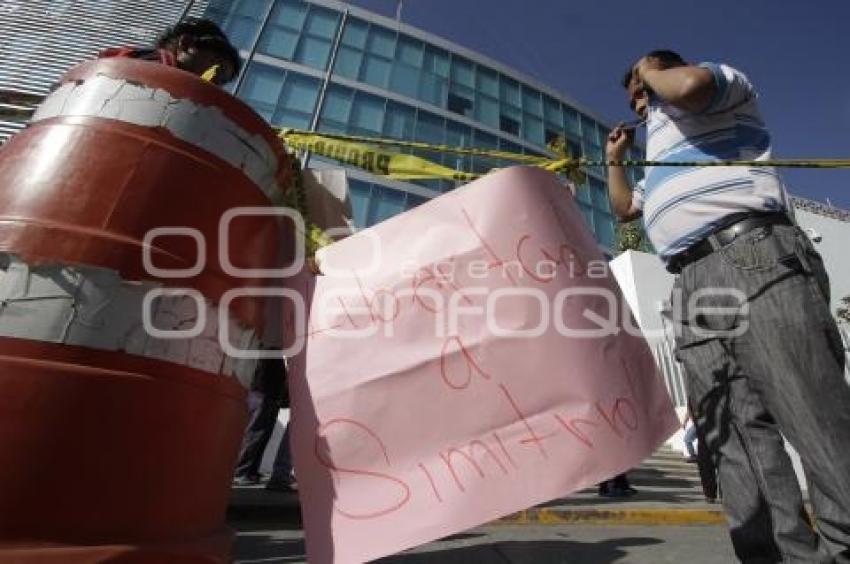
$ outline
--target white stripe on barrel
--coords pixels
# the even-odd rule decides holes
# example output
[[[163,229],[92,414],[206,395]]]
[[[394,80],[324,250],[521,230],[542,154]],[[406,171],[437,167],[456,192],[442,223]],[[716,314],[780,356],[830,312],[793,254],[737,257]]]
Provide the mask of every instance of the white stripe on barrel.
[[[176,98],[164,89],[145,86],[126,79],[118,79],[100,74],[84,81],[65,83],[48,97],[37,110],[32,119],[33,123],[55,117],[98,117],[146,127],[165,128],[177,138],[216,156],[240,170],[276,205],[281,203],[282,195],[276,180],[278,159],[266,139],[260,135],[250,134],[227,117],[219,108],[201,105],[191,100]]]
[[[113,270],[94,266],[51,264],[31,265],[8,253],[0,253],[0,337],[10,337],[80,346],[99,350],[118,351],[187,366],[209,373],[235,377],[245,386],[249,388],[258,360],[235,358],[225,355],[219,341],[219,307],[204,299],[205,321],[197,336],[190,338],[155,338],[144,328],[143,315],[146,294],[162,287],[158,283],[125,281]],[[162,331],[179,331],[197,326],[198,311],[194,299],[186,295],[174,296],[162,295],[150,301],[150,318],[154,327]],[[228,341],[239,350],[260,349],[254,329],[243,328],[233,314],[229,314]]]

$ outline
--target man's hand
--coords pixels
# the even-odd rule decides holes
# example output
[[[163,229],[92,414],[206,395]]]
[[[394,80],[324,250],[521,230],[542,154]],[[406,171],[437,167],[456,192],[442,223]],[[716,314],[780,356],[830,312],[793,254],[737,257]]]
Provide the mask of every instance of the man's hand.
[[[621,222],[630,221],[641,215],[641,211],[633,206],[633,200],[632,189],[624,167],[620,165],[608,166],[608,191],[612,210]],[[626,129],[621,122],[609,135],[606,144],[606,157],[608,161],[624,161],[625,152],[633,144],[634,129]]]
[[[712,73],[708,69],[686,64],[665,68],[659,59],[648,57],[643,57],[634,66],[632,70],[633,84],[638,84],[649,93],[654,94],[676,107],[691,112],[701,112],[707,108],[714,96],[716,87]]]
[[[634,139],[634,129],[625,129],[621,122],[608,136],[606,144],[606,159],[610,161],[619,161],[623,160],[627,149],[632,146]]]

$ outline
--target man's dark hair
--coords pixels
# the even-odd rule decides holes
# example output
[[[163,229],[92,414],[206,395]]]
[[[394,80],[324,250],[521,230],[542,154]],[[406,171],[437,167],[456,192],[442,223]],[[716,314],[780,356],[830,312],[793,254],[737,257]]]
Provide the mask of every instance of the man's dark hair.
[[[660,49],[661,50],[654,50],[646,54],[645,57],[659,60],[664,68],[686,65],[686,62],[676,51]],[[624,88],[628,88],[632,75],[633,65],[628,68],[623,77],[621,83]]]
[[[188,18],[166,29],[157,39],[155,44],[156,48],[171,48],[182,35],[191,37],[196,47],[214,51],[230,61],[235,73],[238,74],[241,65],[241,61],[237,50],[230,42],[223,30],[214,22],[208,19],[196,18]]]

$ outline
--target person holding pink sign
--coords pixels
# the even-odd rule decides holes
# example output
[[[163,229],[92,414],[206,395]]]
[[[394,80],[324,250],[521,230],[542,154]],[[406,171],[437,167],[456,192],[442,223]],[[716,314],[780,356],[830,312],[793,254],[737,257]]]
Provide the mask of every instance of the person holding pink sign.
[[[672,298],[676,327],[677,355],[686,368],[688,391],[698,432],[718,471],[735,552],[742,562],[850,562],[850,390],[844,380],[844,354],[841,338],[829,308],[829,283],[822,259],[792,218],[780,176],[772,168],[732,166],[663,166],[664,161],[769,160],[771,137],[758,110],[756,90],[742,72],[723,64],[689,64],[673,51],[654,51],[639,59],[628,71],[623,81],[632,110],[647,124],[647,160],[663,162],[645,169],[645,177],[633,190],[623,166],[609,166],[609,194],[614,211],[624,222],[642,216],[646,231],[661,259],[677,277]],[[795,472],[783,444],[783,435],[795,446],[803,461],[820,536],[809,524]],[[621,161],[633,138],[633,131],[619,126],[610,133],[606,148],[609,161]]]

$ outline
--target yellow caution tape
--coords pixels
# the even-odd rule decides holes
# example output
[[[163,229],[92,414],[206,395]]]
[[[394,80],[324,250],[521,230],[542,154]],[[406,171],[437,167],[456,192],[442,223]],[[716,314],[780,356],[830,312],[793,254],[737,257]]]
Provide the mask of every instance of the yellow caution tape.
[[[374,145],[427,150],[437,152],[475,156],[481,156],[533,164],[538,164],[551,161],[551,157],[530,155],[509,152],[492,149],[456,147],[447,145],[438,145],[421,142],[347,135],[327,133],[317,133],[304,130],[292,129],[284,129],[280,131],[283,138],[287,139],[291,136],[309,135],[329,139]]]
[[[572,157],[563,146],[556,147],[557,158],[521,154],[489,149],[456,147],[418,142],[314,132],[292,129],[284,129],[278,134],[291,147],[312,152],[376,174],[400,180],[444,179],[458,181],[470,181],[480,178],[483,174],[458,171],[417,156],[385,150],[380,147],[396,147],[491,158],[537,166],[555,173],[563,173],[579,186],[587,180],[582,169],[588,167],[623,166],[632,167],[667,166],[678,167],[711,166],[731,166],[797,168],[850,168],[850,159],[783,159],[761,160],[689,161],[669,161],[633,160],[611,161]]]
[[[471,181],[482,175],[454,170],[413,155],[397,153],[379,149],[368,145],[329,137],[323,134],[302,133],[284,130],[281,135],[290,147],[307,151],[339,161],[362,169],[377,175],[381,175],[400,180],[414,180],[439,178],[460,181]]]
[[[468,149],[422,143],[308,132],[284,128],[280,133],[281,138],[292,148],[309,151],[376,174],[400,180],[442,179],[467,182],[480,178],[483,174],[458,171],[417,156],[381,149],[380,146],[394,146],[485,157],[519,162],[549,169],[557,164],[557,172],[566,172],[575,183],[582,184],[585,176],[578,169],[578,161],[567,159],[555,160],[548,158],[484,149]]]

